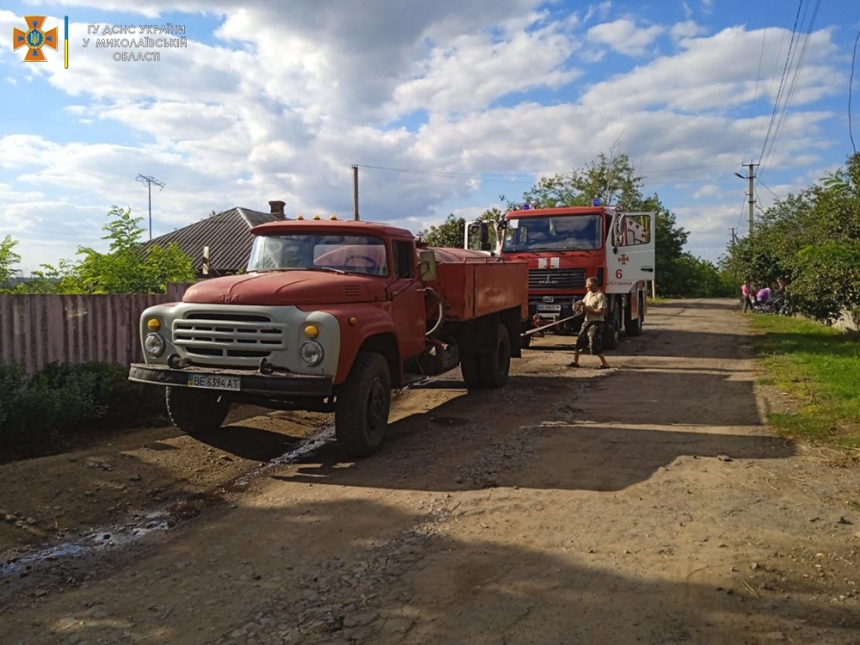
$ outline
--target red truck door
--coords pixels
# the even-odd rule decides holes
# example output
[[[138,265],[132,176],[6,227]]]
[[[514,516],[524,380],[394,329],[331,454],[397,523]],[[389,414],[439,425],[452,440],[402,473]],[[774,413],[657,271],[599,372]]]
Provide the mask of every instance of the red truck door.
[[[656,212],[614,214],[606,247],[606,262],[607,270],[606,293],[629,293],[637,282],[655,280],[655,236]]]
[[[399,340],[401,359],[409,359],[420,355],[424,352],[426,327],[425,312],[425,296],[416,265],[416,252],[413,241],[394,240],[392,244],[393,260],[392,264],[393,280],[389,287],[392,298],[392,313]]]

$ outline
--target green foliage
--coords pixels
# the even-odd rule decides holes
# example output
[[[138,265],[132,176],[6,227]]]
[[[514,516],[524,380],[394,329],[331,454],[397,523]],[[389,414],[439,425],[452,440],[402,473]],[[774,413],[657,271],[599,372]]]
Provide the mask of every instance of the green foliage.
[[[465,221],[464,217],[457,217],[452,212],[442,224],[422,230],[419,235],[427,244],[434,247],[449,248],[464,248]],[[477,221],[485,221],[497,224],[504,218],[504,212],[495,207],[487,210],[478,217]],[[497,241],[495,228],[491,225],[489,233],[489,242],[494,249]],[[477,248],[476,240],[470,239],[470,248]]]
[[[0,363],[0,451],[19,457],[35,457],[56,452],[75,437],[96,431],[165,423],[163,399],[153,395],[151,387],[128,381],[126,367],[116,364],[92,362],[83,364],[50,364],[28,381],[19,366]]]
[[[804,247],[797,255],[795,265],[797,269],[797,279],[792,283],[793,305],[800,310],[818,320],[827,321],[839,320],[843,310],[860,306],[860,240],[837,241],[831,240],[819,246]]]
[[[860,380],[860,346],[855,339],[831,329],[802,319],[778,316],[756,316],[752,318],[753,327],[760,333],[754,337],[755,347],[764,360],[770,382],[792,395],[797,404],[797,409],[790,413],[769,414],[768,421],[786,435],[802,437],[813,441],[847,447],[860,447],[860,399],[857,395],[857,384]]]
[[[21,258],[13,249],[18,243],[8,234],[0,243],[0,292],[4,291],[9,281],[18,272],[11,267],[20,262]]]
[[[858,293],[858,269],[860,242],[860,154],[849,156],[846,166],[825,176],[818,184],[778,202],[764,213],[756,225],[752,235],[731,246],[721,262],[721,269],[738,287],[747,278],[759,285],[771,285],[780,276],[789,282],[788,297],[793,307],[799,312],[821,322],[830,323],[837,319],[843,310],[851,310],[860,305]]]
[[[87,294],[104,294],[135,293],[139,294],[164,293],[168,284],[172,282],[192,282],[196,278],[193,268],[193,260],[174,243],[166,247],[156,246],[144,249],[141,240],[144,230],[140,224],[143,218],[132,218],[130,209],[124,209],[114,206],[108,214],[110,221],[102,229],[107,233],[102,239],[110,241],[108,253],[101,253],[89,247],[81,247],[76,254],[81,257],[78,261],[62,260],[56,265],[43,265],[42,270],[34,272],[36,279],[21,286],[21,290],[32,293]]]
[[[684,252],[678,257],[663,263],[666,267],[661,270],[661,276],[665,273],[666,279],[657,282],[658,291],[662,296],[671,298],[684,297],[698,298],[703,297],[730,297],[734,294],[735,289],[731,283],[725,280],[724,276],[713,263],[693,256]]]

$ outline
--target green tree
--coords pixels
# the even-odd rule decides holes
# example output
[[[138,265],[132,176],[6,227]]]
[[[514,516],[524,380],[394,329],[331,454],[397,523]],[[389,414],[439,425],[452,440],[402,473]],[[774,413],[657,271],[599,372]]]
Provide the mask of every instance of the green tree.
[[[107,233],[102,239],[110,241],[108,253],[101,253],[90,247],[80,247],[77,253],[80,258],[77,262],[62,260],[56,265],[43,265],[43,270],[36,273],[38,280],[30,287],[34,291],[71,294],[150,293],[165,293],[167,284],[174,282],[189,282],[195,279],[192,259],[174,243],[166,247],[156,246],[144,248],[141,239],[145,231],[141,225],[143,218],[132,218],[131,210],[113,206],[108,215],[110,221],[102,229]]]
[[[422,230],[419,234],[419,237],[430,246],[434,247],[451,248],[463,248],[464,244],[464,233],[465,219],[450,213],[444,222],[438,225],[434,225],[427,229]]]
[[[21,256],[14,252],[14,248],[18,243],[8,234],[0,243],[0,290],[6,289],[11,278],[20,272],[11,267],[21,261]]]
[[[789,300],[797,311],[822,322],[833,322],[843,311],[860,309],[860,297],[857,292],[860,282],[860,153],[848,157],[845,167],[828,174],[815,184],[778,202],[764,212],[750,236],[730,246],[720,263],[722,271],[738,284],[747,278],[761,285],[771,284],[779,277],[789,280]]]
[[[442,224],[422,230],[419,235],[428,245],[443,248],[464,248],[465,218],[456,216],[452,212]],[[496,206],[483,212],[476,221],[490,223],[489,234],[489,243],[494,250],[497,240],[496,225],[502,221],[505,213]],[[470,238],[470,248],[478,249],[478,240]]]

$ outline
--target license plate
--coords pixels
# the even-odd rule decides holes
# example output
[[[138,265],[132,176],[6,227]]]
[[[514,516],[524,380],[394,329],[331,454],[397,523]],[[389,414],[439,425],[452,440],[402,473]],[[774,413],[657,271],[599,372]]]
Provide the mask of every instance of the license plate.
[[[553,305],[539,304],[537,307],[537,311],[542,312],[561,312],[561,305]]]
[[[206,389],[223,390],[240,391],[241,387],[241,377],[226,377],[210,375],[189,375],[187,383],[188,387],[193,387]]]

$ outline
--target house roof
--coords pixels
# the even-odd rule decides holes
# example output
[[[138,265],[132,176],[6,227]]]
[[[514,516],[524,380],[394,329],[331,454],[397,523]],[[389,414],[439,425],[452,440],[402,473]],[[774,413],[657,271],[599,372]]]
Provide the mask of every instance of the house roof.
[[[195,271],[199,273],[202,267],[203,248],[208,245],[210,253],[210,271],[215,272],[232,271],[246,269],[253,240],[250,229],[265,223],[281,220],[275,215],[240,207],[236,207],[146,242],[144,248],[155,246],[166,246],[171,243],[175,243],[192,258]]]

